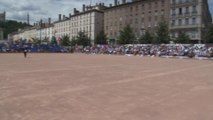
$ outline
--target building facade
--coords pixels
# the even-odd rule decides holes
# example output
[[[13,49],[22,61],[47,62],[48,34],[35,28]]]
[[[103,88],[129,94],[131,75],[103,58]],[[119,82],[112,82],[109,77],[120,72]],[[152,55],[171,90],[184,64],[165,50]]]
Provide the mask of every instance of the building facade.
[[[51,22],[51,21],[50,17],[47,23],[42,23],[42,19],[39,23],[35,23],[33,27],[25,28],[26,29],[21,29],[17,32],[9,34],[8,36],[8,40],[14,41],[23,40],[29,41],[33,41],[33,39],[37,39],[42,41],[45,40],[51,41],[52,37],[54,36],[53,31],[54,26],[53,25]]]
[[[53,36],[54,36],[53,33],[53,26],[49,26],[47,27],[43,27],[36,29],[36,33],[35,38],[39,39],[40,40],[48,40],[50,42]]]
[[[94,6],[87,6],[83,5],[83,7],[82,12],[77,11],[74,7],[74,14],[67,17],[63,16],[63,19],[61,19],[61,15],[59,15],[59,20],[54,23],[54,27],[55,37],[58,39],[62,38],[63,36],[68,35],[70,38],[75,37],[77,36],[80,31],[85,32],[92,41],[93,44],[97,35],[102,31],[103,31],[104,25],[104,13],[101,9],[105,6],[102,4],[98,4]]]
[[[104,12],[104,28],[105,32],[108,36],[109,39],[117,39],[119,35],[119,31],[123,29],[127,24],[131,25],[134,31],[137,38],[143,34],[147,30],[151,32],[151,33],[155,33],[156,28],[158,24],[162,19],[166,20],[169,26],[170,35],[173,39],[177,38],[180,32],[186,33],[194,43],[201,42],[204,38],[207,28],[212,23],[212,19],[208,5],[208,0],[133,0],[127,3],[126,0],[122,0],[122,2],[117,1],[119,0],[114,0],[114,6],[110,5]]]
[[[207,0],[171,0],[170,23],[171,38],[177,38],[181,31],[182,32],[186,33],[194,42],[194,43],[201,42],[201,40],[204,40],[205,34],[207,29],[210,24],[212,24],[212,18],[209,9]]]
[[[137,38],[142,35],[145,31],[148,31],[154,33],[159,22],[163,20],[168,21],[169,21],[169,12],[170,8],[169,6],[170,0],[133,0],[132,2],[128,2],[128,3],[124,0],[120,3],[116,0],[115,1],[114,6],[110,5],[111,6],[104,10],[104,30],[107,35],[109,39],[117,39],[119,35],[119,31],[121,30],[128,24],[131,26]]]
[[[4,13],[0,13],[0,22],[5,22],[6,20],[6,12],[2,12]]]

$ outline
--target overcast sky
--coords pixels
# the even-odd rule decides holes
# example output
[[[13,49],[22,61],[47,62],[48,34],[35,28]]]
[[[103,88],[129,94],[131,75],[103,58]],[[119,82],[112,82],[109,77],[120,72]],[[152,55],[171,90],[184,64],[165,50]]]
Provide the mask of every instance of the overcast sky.
[[[49,18],[47,17],[51,17],[54,21],[55,20],[58,18],[58,14],[66,14],[64,15],[68,16],[68,14],[72,12],[75,7],[81,10],[82,4],[86,4],[88,5],[90,4],[90,0],[0,0],[0,13],[4,11],[8,12],[7,13],[7,19],[11,19],[21,21],[26,21],[27,17],[27,13],[31,14],[30,15],[30,20],[32,25],[32,23],[38,21],[41,19],[47,20]],[[91,0],[92,4],[94,4],[97,2],[104,2],[107,6],[109,3],[113,3],[114,0]],[[213,0],[208,0],[210,5],[211,12],[213,13]]]

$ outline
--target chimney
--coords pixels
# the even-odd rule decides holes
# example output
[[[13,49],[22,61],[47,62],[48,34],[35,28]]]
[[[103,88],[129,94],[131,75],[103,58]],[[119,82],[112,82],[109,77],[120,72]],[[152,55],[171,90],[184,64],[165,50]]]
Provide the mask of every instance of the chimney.
[[[69,18],[71,18],[72,14],[71,16],[71,12],[69,15]]]
[[[126,2],[126,0],[122,0],[122,4],[125,4]]]
[[[73,9],[74,14],[75,16],[77,11],[76,8]]]
[[[117,6],[118,1],[116,0],[114,0],[114,6]]]
[[[43,24],[43,20],[41,18],[40,23],[40,27],[44,26],[41,24]]]
[[[61,14],[59,14],[59,21],[61,21]]]
[[[63,16],[63,20],[65,20],[66,16],[64,14]]]
[[[85,12],[85,7],[86,7],[84,3],[83,6],[83,10],[81,11]]]
[[[48,23],[50,27],[51,24],[51,18],[48,18]]]
[[[109,7],[112,7],[112,4],[109,4]]]

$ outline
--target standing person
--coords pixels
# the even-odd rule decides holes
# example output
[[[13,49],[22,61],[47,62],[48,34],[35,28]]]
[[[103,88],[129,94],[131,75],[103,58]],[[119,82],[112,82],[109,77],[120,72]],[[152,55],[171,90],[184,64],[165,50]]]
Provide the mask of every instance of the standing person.
[[[27,49],[24,49],[24,56],[26,59],[27,55]]]

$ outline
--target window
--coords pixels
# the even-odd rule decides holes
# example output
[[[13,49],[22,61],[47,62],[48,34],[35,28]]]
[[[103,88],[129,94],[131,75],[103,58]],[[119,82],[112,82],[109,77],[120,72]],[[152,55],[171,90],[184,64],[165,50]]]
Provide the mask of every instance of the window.
[[[189,25],[189,19],[187,17],[185,20],[185,24],[188,25]]]
[[[143,3],[141,7],[142,7],[142,11],[143,10],[145,9],[145,5]]]
[[[185,13],[186,11],[185,15],[186,13],[188,16],[189,12],[189,7],[186,7]]]
[[[133,8],[131,6],[130,8],[130,12],[133,12]]]
[[[165,2],[164,0],[161,0],[161,5],[164,6]]]
[[[155,14],[156,17],[158,15],[158,11],[156,9]]]
[[[158,6],[158,2],[156,0],[155,5],[156,9]]]
[[[143,12],[142,12],[142,16],[143,18],[145,13]]]
[[[172,16],[175,16],[176,14],[176,9],[172,9]]]
[[[164,15],[164,10],[161,10],[161,15]]]
[[[195,25],[197,21],[196,18],[192,18],[192,24]]]
[[[172,24],[170,25],[175,26],[175,20],[172,20]]]
[[[196,30],[195,32],[194,30],[192,33],[191,31],[191,36],[192,38],[196,38],[197,34]]]
[[[178,21],[178,25],[181,26],[182,24],[182,19],[179,19]]]
[[[176,0],[172,0],[172,3],[175,4],[176,4]]]
[[[149,9],[153,8],[152,7],[152,5],[150,1],[149,3]]]
[[[138,11],[138,6],[137,7],[136,5],[135,10]]]
[[[176,33],[174,32],[171,33],[172,38],[175,38],[176,37]]]
[[[197,8],[198,7],[194,6],[192,8],[192,13],[197,13]]]
[[[136,17],[135,22],[135,24],[138,24],[138,19]]]
[[[179,8],[179,15],[182,15],[182,8]]]

